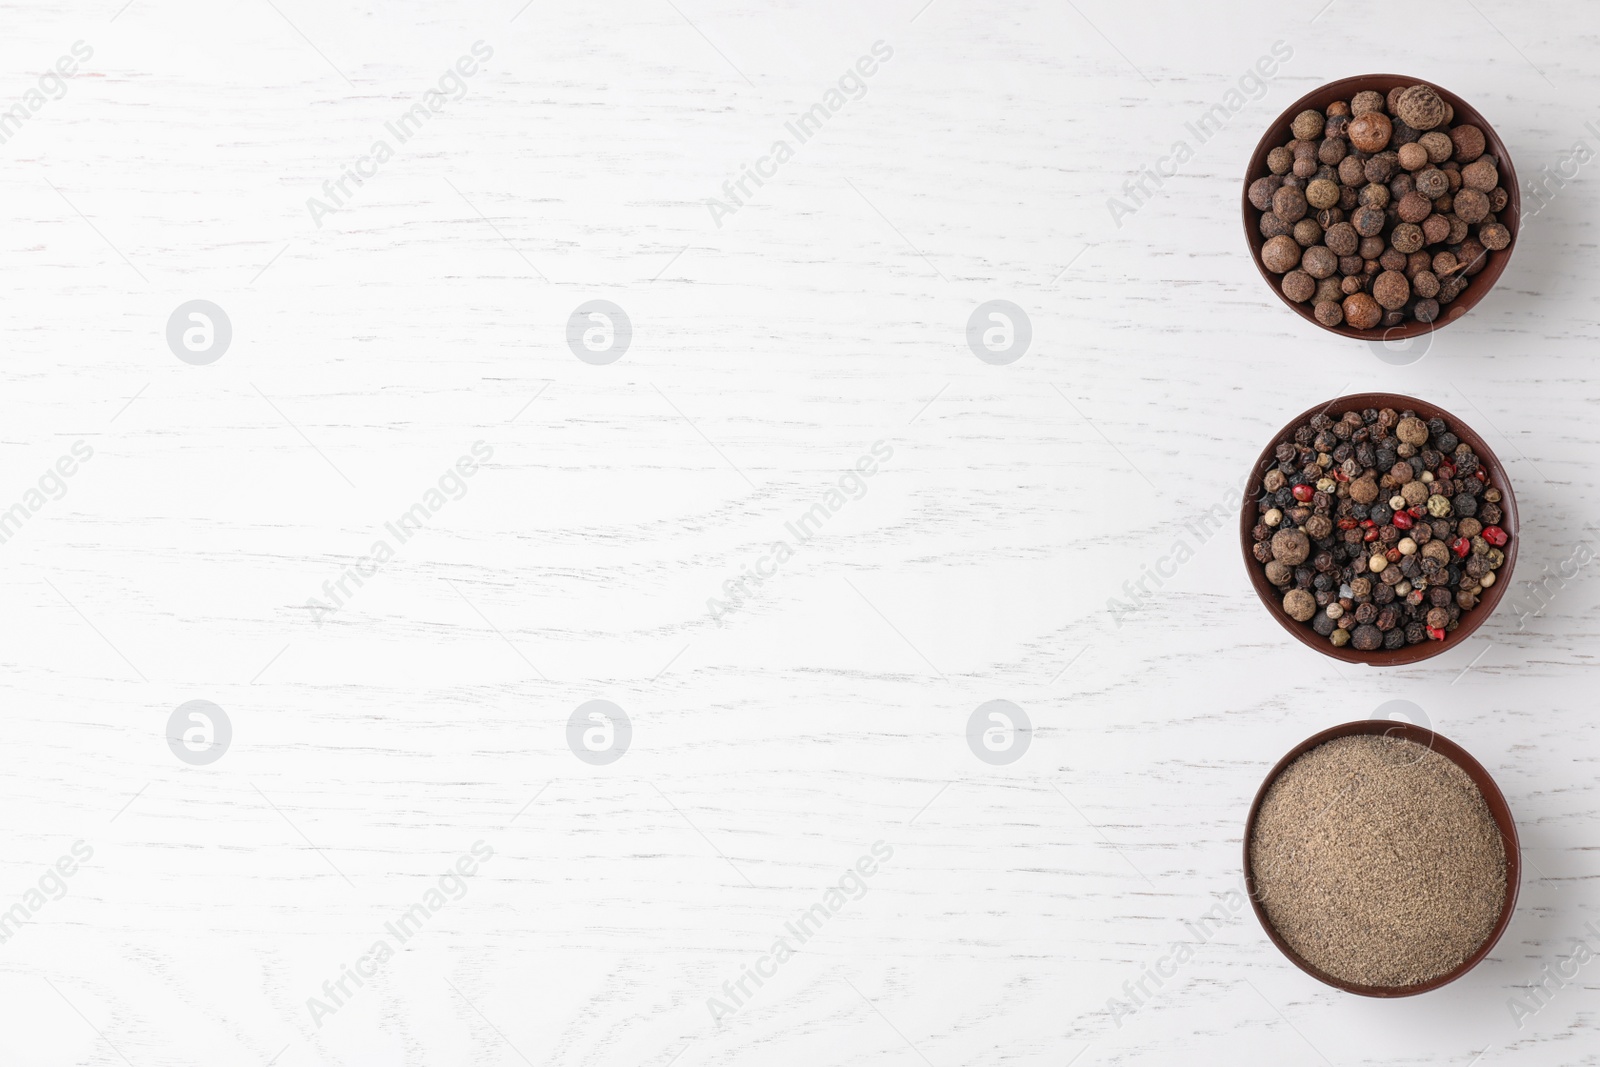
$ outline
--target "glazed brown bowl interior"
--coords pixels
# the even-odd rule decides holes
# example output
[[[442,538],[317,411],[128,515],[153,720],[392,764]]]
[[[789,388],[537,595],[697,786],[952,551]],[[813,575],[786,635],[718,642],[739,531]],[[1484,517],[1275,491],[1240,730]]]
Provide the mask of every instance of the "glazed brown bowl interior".
[[[1504,797],[1487,771],[1467,752],[1443,736],[1413,724],[1382,719],[1370,719],[1342,724],[1321,732],[1300,743],[1280,759],[1265,778],[1250,807],[1244,831],[1243,850],[1245,879],[1252,908],[1271,941],[1293,964],[1321,982],[1350,993],[1371,997],[1390,998],[1411,996],[1431,991],[1462,977],[1490,953],[1510,923],[1517,900],[1521,877],[1520,848],[1514,819]],[[1501,911],[1493,929],[1479,948],[1455,969],[1426,982],[1400,987],[1353,984],[1320,971],[1294,951],[1273,926],[1258,895],[1251,860],[1251,840],[1263,801],[1272,783],[1296,759],[1324,742],[1357,734],[1397,737],[1424,745],[1458,765],[1477,786],[1499,831],[1506,856],[1506,889]]]
[[[1520,541],[1519,519],[1514,494],[1505,468],[1477,432],[1451,412],[1429,402],[1400,394],[1364,393],[1337,398],[1301,413],[1275,434],[1260,454],[1247,483],[1240,515],[1241,548],[1250,579],[1261,602],[1275,619],[1298,640],[1319,652],[1345,662],[1395,667],[1415,663],[1458,647],[1489,617],[1510,585]],[[1496,572],[1496,582],[1485,590],[1475,608],[1462,613],[1458,627],[1442,641],[1429,640],[1397,649],[1362,652],[1349,645],[1339,648],[1304,624],[1294,621],[1282,608],[1282,595],[1266,577],[1264,566],[1254,559],[1252,532],[1257,520],[1256,503],[1262,492],[1264,474],[1276,465],[1274,453],[1277,444],[1291,437],[1295,428],[1322,412],[1337,420],[1345,411],[1388,407],[1397,411],[1412,410],[1423,419],[1442,418],[1457,437],[1472,448],[1487,471],[1490,484],[1501,490],[1503,519],[1498,525],[1509,534],[1504,563]]]
[[[1296,314],[1319,328],[1348,337],[1373,341],[1398,341],[1419,336],[1458,320],[1480,301],[1498,281],[1516,247],[1520,220],[1520,193],[1514,168],[1505,144],[1483,115],[1460,98],[1429,79],[1389,74],[1373,74],[1347,78],[1319,87],[1292,104],[1268,127],[1250,160],[1241,193],[1245,237],[1256,267],[1275,295]],[[1511,244],[1503,250],[1488,252],[1488,262],[1478,274],[1471,276],[1469,286],[1457,299],[1444,306],[1433,324],[1409,319],[1397,326],[1358,330],[1345,323],[1329,328],[1316,320],[1311,305],[1294,302],[1282,293],[1281,276],[1269,271],[1262,260],[1259,225],[1262,212],[1249,202],[1248,191],[1251,181],[1268,174],[1267,157],[1271,150],[1290,141],[1293,118],[1306,108],[1322,112],[1335,100],[1349,101],[1359,91],[1374,90],[1385,94],[1394,87],[1428,84],[1455,110],[1451,125],[1470,124],[1478,127],[1486,137],[1486,154],[1493,156],[1509,199],[1506,208],[1496,216],[1511,234]]]

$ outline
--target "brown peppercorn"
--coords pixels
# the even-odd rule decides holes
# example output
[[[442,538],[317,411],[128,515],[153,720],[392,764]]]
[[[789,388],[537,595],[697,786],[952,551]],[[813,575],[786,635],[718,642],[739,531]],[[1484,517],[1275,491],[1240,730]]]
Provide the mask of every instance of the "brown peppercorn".
[[[1480,227],[1477,235],[1479,240],[1486,248],[1497,251],[1508,247],[1511,242],[1511,238],[1508,228],[1497,222]]]
[[[1373,110],[1357,114],[1350,124],[1348,131],[1349,140],[1354,147],[1364,152],[1375,153],[1382,151],[1388,144],[1392,133],[1392,125],[1389,118],[1380,111]]]
[[[1454,198],[1454,212],[1466,223],[1475,224],[1484,220],[1489,215],[1489,199],[1483,192],[1465,187]]]
[[[1371,112],[1380,111],[1386,106],[1384,95],[1372,90],[1367,90],[1358,93],[1350,100],[1351,116],[1359,117]]]
[[[1382,233],[1386,220],[1386,215],[1380,206],[1361,206],[1352,213],[1351,220],[1353,226],[1357,233],[1364,237],[1375,237]]]
[[[1335,207],[1338,203],[1340,198],[1340,188],[1334,181],[1322,178],[1318,178],[1310,182],[1305,190],[1304,199],[1312,208],[1323,209]]]
[[[1416,190],[1431,200],[1436,200],[1449,191],[1449,180],[1446,173],[1436,168],[1428,168],[1417,173],[1414,179]]]
[[[1408,255],[1421,249],[1424,243],[1424,237],[1421,228],[1413,223],[1404,222],[1397,225],[1392,232],[1390,238],[1393,248],[1398,252]]]
[[[1397,117],[1409,126],[1421,131],[1434,129],[1445,121],[1445,104],[1433,88],[1419,83],[1403,90],[1395,101],[1393,109]],[[1318,124],[1320,132],[1320,115]]]
[[[1449,135],[1453,148],[1452,157],[1456,162],[1464,164],[1473,162],[1482,155],[1486,147],[1486,138],[1482,131],[1476,126],[1465,124],[1451,127]]]
[[[1316,290],[1316,283],[1311,275],[1300,269],[1290,271],[1284,275],[1282,283],[1282,291],[1286,297],[1297,303],[1309,300]]]
[[[1263,263],[1270,272],[1282,274],[1294,269],[1300,262],[1302,254],[1300,246],[1290,237],[1285,234],[1273,237],[1264,244],[1261,253]]]
[[[1333,300],[1319,299],[1314,306],[1314,316],[1321,325],[1328,327],[1337,327],[1343,323],[1343,312],[1340,303]]]
[[[1304,250],[1301,266],[1311,278],[1319,280],[1329,278],[1335,273],[1337,266],[1337,257],[1325,245],[1314,245]]]
[[[1343,304],[1344,316],[1351,326],[1357,329],[1370,329],[1377,326],[1382,318],[1383,310],[1373,297],[1363,292],[1358,292],[1346,298]]]
[[[1276,191],[1273,197],[1273,213],[1287,223],[1292,224],[1305,216],[1308,207],[1306,198],[1300,190],[1286,185]]]
[[[1499,184],[1498,172],[1494,163],[1487,158],[1481,158],[1471,163],[1467,164],[1461,168],[1461,181],[1466,188],[1488,193]]]
[[[1423,168],[1433,161],[1427,149],[1418,143],[1402,145],[1398,151],[1398,159],[1401,166],[1408,171],[1415,171]]]

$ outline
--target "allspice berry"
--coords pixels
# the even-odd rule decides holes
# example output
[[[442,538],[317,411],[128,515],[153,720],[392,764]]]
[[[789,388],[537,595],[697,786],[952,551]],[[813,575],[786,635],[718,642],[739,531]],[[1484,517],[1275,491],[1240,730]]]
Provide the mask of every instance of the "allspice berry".
[[[1343,304],[1343,313],[1349,324],[1356,329],[1370,329],[1376,327],[1383,318],[1383,309],[1373,297],[1363,292],[1358,292],[1347,297]]]
[[[1415,190],[1431,200],[1437,200],[1449,191],[1449,180],[1445,172],[1436,168],[1428,168],[1418,173],[1415,178]]]
[[[1461,180],[1464,187],[1486,193],[1494,189],[1499,181],[1497,169],[1494,163],[1486,159],[1481,158],[1471,163],[1467,164],[1461,168]]]
[[[1302,253],[1300,246],[1291,236],[1279,235],[1268,240],[1262,249],[1262,262],[1270,272],[1282,274],[1294,269],[1299,264]]]
[[[1497,222],[1481,227],[1478,233],[1478,239],[1488,249],[1497,251],[1508,247],[1511,241],[1510,231],[1504,225]]]
[[[1283,598],[1283,609],[1291,618],[1298,622],[1305,622],[1311,619],[1317,608],[1315,597],[1309,592],[1302,589],[1292,589]]]
[[[1306,197],[1301,190],[1286,185],[1275,192],[1273,198],[1273,213],[1287,223],[1292,224],[1305,216],[1308,206]]]
[[[1487,145],[1485,136],[1478,127],[1470,125],[1460,125],[1452,128],[1449,134],[1453,147],[1452,157],[1456,162],[1464,164],[1473,162],[1481,156],[1486,149]]]
[[[1310,551],[1310,543],[1305,533],[1298,529],[1281,529],[1272,536],[1271,543],[1273,559],[1291,566],[1298,566],[1308,558]]]
[[[1285,274],[1282,283],[1282,290],[1285,296],[1296,302],[1304,302],[1308,300],[1314,295],[1316,288],[1316,283],[1312,276],[1302,269],[1296,269]]]
[[[1453,204],[1454,213],[1468,224],[1475,224],[1484,220],[1489,215],[1489,199],[1484,193],[1474,189],[1464,188],[1454,197]]]
[[[1321,136],[1324,128],[1324,116],[1319,112],[1313,109],[1308,109],[1299,113],[1294,119],[1291,125],[1291,131],[1296,139],[1303,141],[1311,141]]]
[[[1400,165],[1408,171],[1417,171],[1433,161],[1427,149],[1418,143],[1402,145],[1398,151],[1398,158]]]
[[[1434,89],[1428,85],[1418,84],[1405,89],[1396,100],[1394,110],[1397,116],[1409,126],[1422,131],[1430,130],[1446,122],[1446,105]]]
[[[1367,90],[1357,93],[1350,102],[1351,115],[1358,118],[1370,112],[1381,110],[1386,106],[1384,94],[1371,90]]]
[[[1312,208],[1319,209],[1331,208],[1339,203],[1341,191],[1337,183],[1329,179],[1320,178],[1312,181],[1308,184],[1304,194],[1304,199]]]
[[[1453,139],[1454,131],[1450,134],[1434,130],[1423,134],[1417,143],[1425,150],[1429,161],[1435,164],[1443,163],[1451,159],[1457,150]]]
[[[1400,420],[1395,429],[1395,435],[1402,443],[1420,446],[1427,442],[1429,431],[1426,421],[1414,416],[1410,416]]]
[[[1368,111],[1353,119],[1347,131],[1351,145],[1364,152],[1373,153],[1381,152],[1388,144],[1392,133],[1392,125],[1388,117],[1379,111]]]
[[[1325,245],[1313,245],[1305,249],[1302,257],[1301,266],[1311,279],[1321,280],[1331,277],[1337,269],[1337,257]]]
[[[1319,323],[1326,327],[1337,327],[1343,323],[1343,313],[1341,305],[1333,300],[1319,300],[1314,307],[1314,316]]]

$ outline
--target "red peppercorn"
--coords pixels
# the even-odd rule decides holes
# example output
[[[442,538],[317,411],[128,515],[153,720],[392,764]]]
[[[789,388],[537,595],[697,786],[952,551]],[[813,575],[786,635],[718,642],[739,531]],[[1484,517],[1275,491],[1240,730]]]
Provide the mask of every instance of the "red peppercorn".
[[[1414,524],[1414,519],[1407,511],[1403,510],[1394,513],[1392,521],[1394,526],[1398,529],[1403,530],[1407,530],[1412,528]]]
[[[1333,477],[1340,482],[1347,482],[1350,480],[1350,476],[1341,469],[1336,468],[1333,473]]]
[[[1456,469],[1454,465],[1448,462],[1442,462],[1437,471],[1437,477],[1441,479],[1452,479],[1456,473]]]
[[[1447,635],[1444,629],[1436,627],[1427,627],[1427,633],[1430,638],[1437,641],[1443,641]]]
[[[1413,606],[1419,605],[1423,602],[1425,594],[1423,590],[1419,589],[1413,589],[1406,597],[1406,601]]]
[[[1310,501],[1314,494],[1314,489],[1309,485],[1296,485],[1291,490],[1293,497],[1298,501],[1304,503]]]
[[[1398,548],[1389,548],[1385,554],[1388,562],[1395,563],[1400,561],[1402,554]]]
[[[1356,520],[1352,518],[1346,518],[1338,520],[1338,528],[1342,530],[1348,530],[1356,528],[1358,524]]]
[[[1466,537],[1458,537],[1450,546],[1455,555],[1459,558],[1463,558],[1468,555],[1471,550],[1471,543]]]
[[[1369,543],[1377,540],[1379,536],[1379,530],[1375,527],[1367,530],[1363,536],[1363,541]]]
[[[1487,471],[1481,467],[1475,472],[1475,476],[1481,481],[1487,481]]]
[[[1499,526],[1492,525],[1483,528],[1481,534],[1486,542],[1496,547],[1504,546],[1509,540],[1508,534]]]
[[[1421,504],[1405,509],[1407,514],[1411,515],[1414,518],[1422,518],[1426,511],[1426,506]]]
[[[1371,528],[1376,524],[1370,519],[1360,520],[1360,525],[1364,528]]]

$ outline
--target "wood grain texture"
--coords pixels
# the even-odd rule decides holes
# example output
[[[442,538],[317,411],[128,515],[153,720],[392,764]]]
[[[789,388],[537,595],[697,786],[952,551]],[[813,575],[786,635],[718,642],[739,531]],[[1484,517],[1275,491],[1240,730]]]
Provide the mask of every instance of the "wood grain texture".
[[[113,2],[4,5],[2,112],[80,39],[94,56],[0,148],[8,222],[0,253],[7,423],[0,437],[0,512],[80,439],[94,455],[0,550],[11,762],[0,788],[0,911],[20,900],[80,838],[94,855],[0,950],[0,1062],[22,1064],[959,1065],[1197,1063],[1578,1065],[1600,1063],[1590,965],[1520,1027],[1508,1005],[1598,919],[1593,676],[1600,608],[1588,568],[1521,623],[1508,601],[1465,647],[1404,671],[1352,671],[1291,643],[1255,601],[1232,537],[1193,535],[1286,416],[1326,397],[1378,387],[1428,396],[1471,421],[1509,465],[1523,516],[1519,579],[1534,579],[1596,537],[1600,177],[1580,165],[1531,221],[1497,290],[1408,367],[1305,326],[1264,290],[1238,235],[1238,181],[1263,125],[1308,88],[1344,75],[1395,68],[1448,85],[1491,117],[1527,182],[1596,136],[1600,13],[1575,0],[1528,8],[1487,0],[1451,11],[1422,48],[1376,31],[1390,9],[1368,0],[1275,4],[737,4],[722,0],[385,4]],[[1301,738],[1404,698],[1493,772],[1518,818],[1530,873],[1513,926],[1491,958],[1455,986],[1416,1000],[1377,1004],[1321,988],[1276,955],[1246,909],[1231,911],[1245,808],[1267,767]],[[317,1025],[307,1005],[481,839],[495,854],[343,1007]],[[729,1019],[706,1006],[880,840],[894,856]],[[319,227],[306,207],[480,40],[493,57]],[[720,227],[707,206],[881,40],[894,55]],[[880,440],[893,457],[719,627],[706,608]],[[494,457],[329,618],[307,608],[479,441]],[[172,309],[200,297],[226,309],[235,338],[212,366],[182,364],[163,339]],[[968,716],[997,697],[1024,707],[1036,729],[1022,760],[991,767],[967,749]],[[593,367],[567,350],[567,317],[592,298],[623,306],[635,332],[622,360]],[[171,710],[194,698],[224,707],[235,736],[217,763],[186,766],[164,740]],[[564,740],[572,709],[600,697],[627,710],[632,748],[606,767],[580,762]],[[1025,308],[1034,339],[1019,362],[990,366],[966,347],[967,317],[991,298]],[[1203,144],[1186,131],[1280,40],[1293,56]],[[1116,1020],[1107,1006],[1220,906],[1221,921],[1136,1012]],[[1187,138],[1193,155],[1119,226],[1106,201]],[[1105,604],[1183,541],[1194,555],[1119,627]]]

